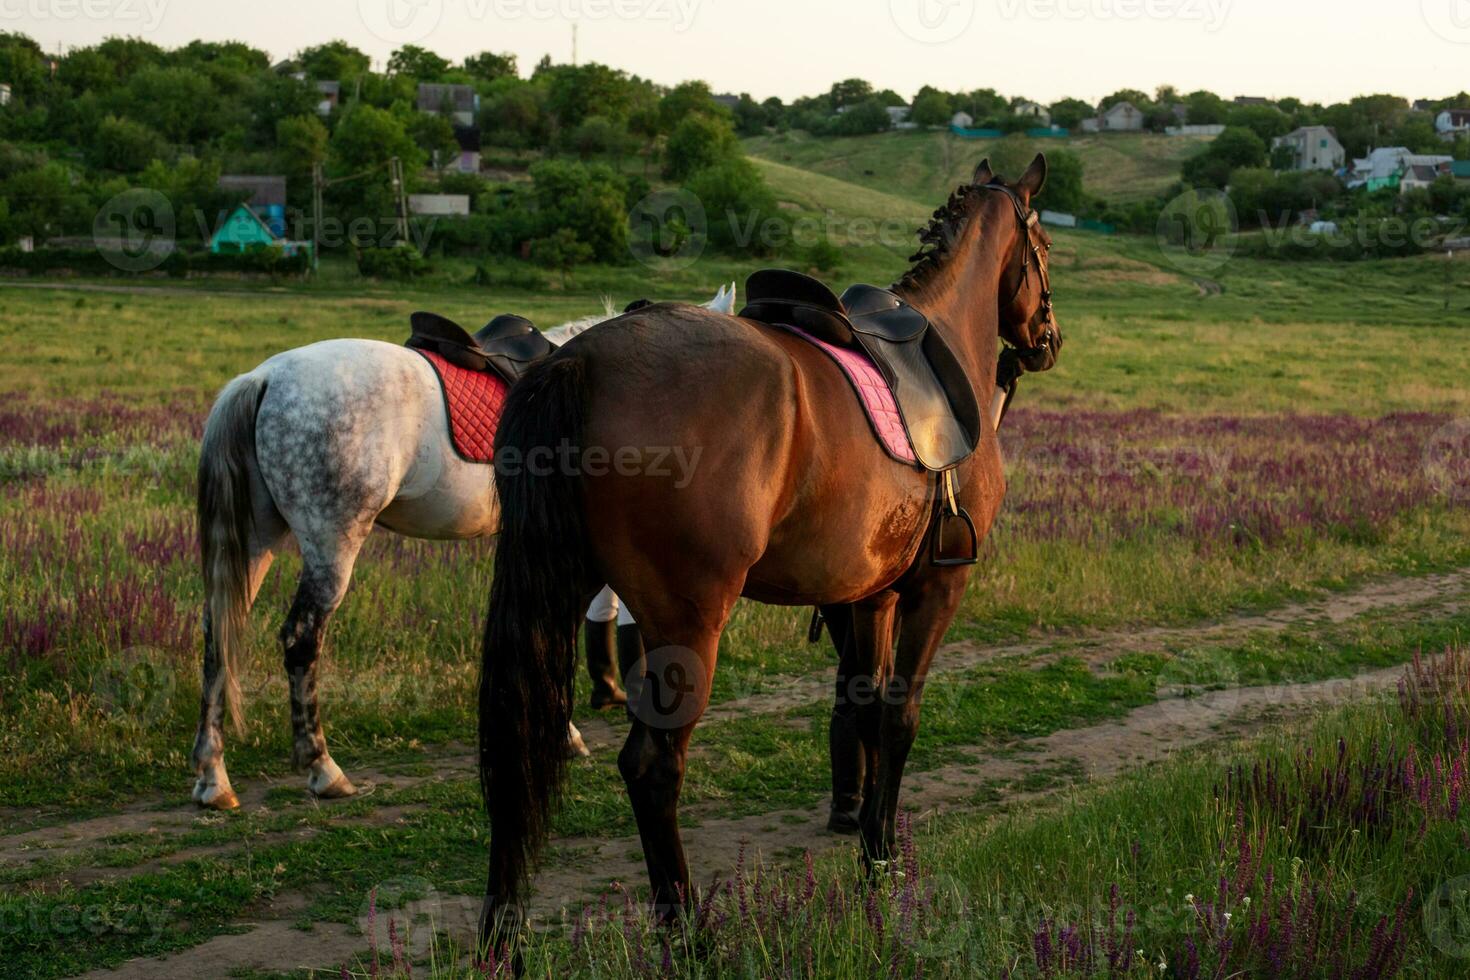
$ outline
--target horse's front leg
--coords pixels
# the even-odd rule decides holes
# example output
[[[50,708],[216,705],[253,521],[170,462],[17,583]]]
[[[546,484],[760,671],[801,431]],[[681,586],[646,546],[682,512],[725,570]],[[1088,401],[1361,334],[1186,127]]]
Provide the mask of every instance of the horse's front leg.
[[[319,798],[338,798],[354,795],[357,790],[328,752],[322,728],[318,698],[318,658],[322,650],[328,621],[345,596],[356,557],[367,532],[345,533],[328,546],[302,539],[303,570],[294,601],[280,634],[289,686],[293,737],[292,765],[308,771],[308,789]]]
[[[968,570],[958,569],[932,572],[901,598],[898,639],[892,670],[880,690],[880,723],[876,786],[873,798],[865,801],[862,828],[865,853],[875,860],[888,860],[895,847],[900,783],[908,754],[917,735],[924,682],[932,659],[962,599]]]

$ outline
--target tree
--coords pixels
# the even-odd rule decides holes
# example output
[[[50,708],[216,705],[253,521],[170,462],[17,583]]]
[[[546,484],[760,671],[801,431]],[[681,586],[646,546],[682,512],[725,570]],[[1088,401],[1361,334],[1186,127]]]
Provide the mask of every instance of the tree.
[[[841,135],[860,135],[885,131],[890,128],[891,120],[883,103],[874,97],[850,107],[831,121],[830,128],[833,133]]]
[[[1067,213],[1074,213],[1085,210],[1088,201],[1084,188],[1084,166],[1080,156],[1065,149],[1054,149],[1046,152],[1048,166],[1046,183],[1038,198],[1047,208]]]
[[[776,199],[754,166],[745,158],[730,158],[698,171],[689,177],[685,185],[686,189],[698,198],[705,211],[710,242],[718,247],[737,248],[743,252],[762,254],[769,251],[771,243],[762,241],[759,232],[776,213]]]
[[[52,162],[15,174],[6,181],[0,195],[10,202],[11,210],[10,227],[13,235],[33,237],[37,244],[44,243],[50,236],[63,233],[77,204],[70,171],[63,164]]]
[[[735,126],[737,133],[742,136],[752,136],[761,134],[770,125],[779,114],[779,99],[774,113],[763,104],[757,102],[747,93],[741,93],[734,110]]]
[[[730,114],[725,108],[715,101],[708,85],[701,81],[689,81],[677,85],[661,98],[657,107],[663,132],[672,132],[679,123],[691,114],[700,113],[711,116],[722,116]]]
[[[669,138],[665,150],[664,175],[672,180],[681,181],[697,170],[739,155],[739,144],[731,124],[727,119],[697,114],[688,116],[678,124]]]
[[[850,78],[834,84],[830,89],[828,95],[833,110],[851,105],[855,105],[871,97],[873,93],[872,85],[864,80],[856,78]]]
[[[1228,184],[1232,171],[1243,168],[1258,168],[1266,165],[1268,158],[1266,144],[1254,131],[1245,128],[1229,127],[1200,153],[1184,162],[1181,172],[1185,182],[1195,187],[1208,187],[1223,188]]]
[[[1096,110],[1091,104],[1075,98],[1065,98],[1051,105],[1049,110],[1053,124],[1068,129],[1073,129],[1079,126],[1083,120],[1096,116]]]
[[[128,117],[147,124],[172,143],[187,143],[208,139],[218,121],[216,92],[208,79],[199,73],[185,68],[148,67],[137,72],[115,99]]]
[[[298,53],[295,59],[305,73],[313,80],[330,80],[345,81],[368,73],[371,65],[370,57],[358,49],[341,40],[334,40],[325,44],[307,48]]]
[[[402,119],[389,112],[371,106],[359,105],[351,108],[344,116],[332,135],[329,156],[335,172],[341,175],[356,173],[384,163],[395,155],[402,160],[407,171],[413,172],[423,168],[426,157],[408,133]],[[440,118],[427,114],[415,114],[415,118]]]
[[[572,230],[577,240],[591,246],[595,259],[609,262],[624,259],[628,254],[628,223],[623,181],[609,168],[602,164],[587,165],[559,160],[548,160],[532,165],[531,172],[538,224],[544,237],[561,228]]]
[[[1020,177],[1026,170],[1037,154],[1032,141],[1022,133],[1013,133],[996,142],[987,152],[992,172],[1012,180]]]
[[[1099,110],[1104,111],[1121,102],[1129,102],[1141,111],[1146,112],[1154,103],[1143,91],[1132,89],[1122,89],[1104,98],[1100,103]]]
[[[1268,143],[1277,137],[1284,135],[1291,130],[1291,121],[1289,117],[1274,106],[1241,106],[1232,108],[1228,114],[1226,122],[1231,127],[1249,129],[1264,141]]]
[[[633,101],[633,84],[623,72],[595,62],[578,66],[558,65],[549,68],[537,76],[547,87],[547,105],[557,123],[565,129],[573,128],[589,115],[602,115],[612,119],[626,120]]]
[[[1187,112],[1186,123],[1192,125],[1213,125],[1222,124],[1226,121],[1230,108],[1224,99],[1212,92],[1201,90],[1189,94],[1184,100]]]
[[[589,262],[595,257],[593,248],[579,240],[574,232],[566,228],[560,228],[549,235],[532,241],[530,247],[530,259],[540,265],[559,270],[561,274],[563,286],[567,285],[571,269],[577,265]]]
[[[98,127],[88,148],[88,160],[96,168],[123,173],[134,173],[142,170],[161,154],[162,142],[156,133],[148,127],[132,120],[108,116]]]
[[[453,125],[445,116],[431,113],[416,113],[410,119],[406,128],[414,142],[433,166],[442,171],[458,159],[459,146]]]
[[[414,45],[406,45],[392,53],[387,66],[388,74],[406,76],[419,81],[436,82],[451,68],[450,62],[431,51]]]
[[[910,116],[911,120],[920,126],[946,126],[953,114],[950,95],[927,85],[919,90],[913,101]]]
[[[278,120],[275,137],[280,168],[288,178],[288,185],[303,193],[315,166],[324,163],[326,159],[329,140],[328,131],[317,116],[311,113]]]
[[[550,121],[546,105],[547,96],[545,87],[527,82],[511,75],[490,83],[488,92],[482,99],[479,121],[487,141],[495,145],[519,148],[546,146]]]
[[[479,81],[492,82],[505,77],[518,77],[516,54],[510,53],[495,53],[487,51],[466,58],[463,64],[464,71]]]
[[[622,124],[601,116],[589,116],[570,134],[569,142],[581,158],[585,159],[598,154],[606,154],[621,157],[628,147],[628,128]]]
[[[11,84],[14,97],[28,101],[39,98],[44,89],[47,73],[46,59],[39,45],[25,34],[0,32],[0,78]]]

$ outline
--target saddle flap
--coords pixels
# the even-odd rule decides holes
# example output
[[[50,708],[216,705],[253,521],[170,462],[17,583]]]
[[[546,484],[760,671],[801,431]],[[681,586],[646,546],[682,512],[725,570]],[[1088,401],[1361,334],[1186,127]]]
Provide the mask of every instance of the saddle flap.
[[[904,343],[921,337],[929,327],[929,321],[921,312],[906,304],[890,291],[871,285],[858,284],[850,287],[842,294],[841,302],[845,305],[852,328],[856,333],[881,339],[890,343]]]
[[[512,314],[501,314],[491,319],[487,324],[474,334],[473,340],[483,349],[489,351],[494,349],[494,345],[503,340],[535,332],[534,324],[526,318]]]
[[[517,380],[530,364],[548,355],[555,349],[555,345],[526,318],[509,314],[503,314],[493,319],[474,336],[479,347],[495,367],[510,380]]]
[[[439,314],[421,311],[410,314],[412,337],[436,340],[472,348],[477,346],[476,341],[464,328],[455,322]]]
[[[842,302],[830,288],[817,279],[792,270],[776,269],[762,269],[751,274],[746,281],[746,293],[748,303],[774,302],[809,306],[845,315],[846,310]]]
[[[844,347],[852,347],[855,342],[843,303],[826,285],[811,277],[791,270],[768,269],[755,272],[746,281],[748,303],[738,316],[766,323],[797,326],[819,339]]]

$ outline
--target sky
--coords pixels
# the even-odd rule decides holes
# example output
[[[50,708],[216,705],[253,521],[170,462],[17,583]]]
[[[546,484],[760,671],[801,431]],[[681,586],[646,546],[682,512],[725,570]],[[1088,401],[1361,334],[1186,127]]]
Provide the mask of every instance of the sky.
[[[988,88],[1049,103],[1069,95],[1093,102],[1125,86],[1150,92],[1167,83],[1185,92],[1203,88],[1225,95],[1289,96],[1327,103],[1377,91],[1417,98],[1440,98],[1470,87],[1470,0],[1069,0],[338,0],[0,0],[0,29],[28,34],[49,50],[91,44],[111,35],[139,36],[169,48],[197,39],[242,40],[282,58],[301,48],[339,37],[370,53],[380,68],[394,49],[412,42],[456,60],[482,50],[514,52],[525,75],[544,54],[559,62],[572,59],[574,26],[579,61],[600,61],[664,84],[702,78],[717,92],[748,92],[757,99],[818,94],[842,78],[860,77],[909,98],[924,83],[950,90]]]

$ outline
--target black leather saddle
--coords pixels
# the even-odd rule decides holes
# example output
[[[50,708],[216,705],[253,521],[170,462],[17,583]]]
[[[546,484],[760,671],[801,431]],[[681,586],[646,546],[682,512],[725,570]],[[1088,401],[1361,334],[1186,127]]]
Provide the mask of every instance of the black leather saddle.
[[[830,344],[864,351],[888,381],[919,464],[938,473],[952,468],[972,455],[982,434],[982,414],[970,378],[942,336],[924,314],[887,289],[861,284],[849,287],[840,298],[820,281],[795,271],[762,270],[749,276],[746,286],[748,303],[739,315],[773,325],[792,325]]]
[[[473,335],[448,318],[429,312],[414,312],[411,317],[412,334],[405,346],[439,354],[455,365],[471,370],[493,372],[509,383],[514,383],[535,362],[551,353],[556,347],[527,318],[509,314],[498,315]]]

